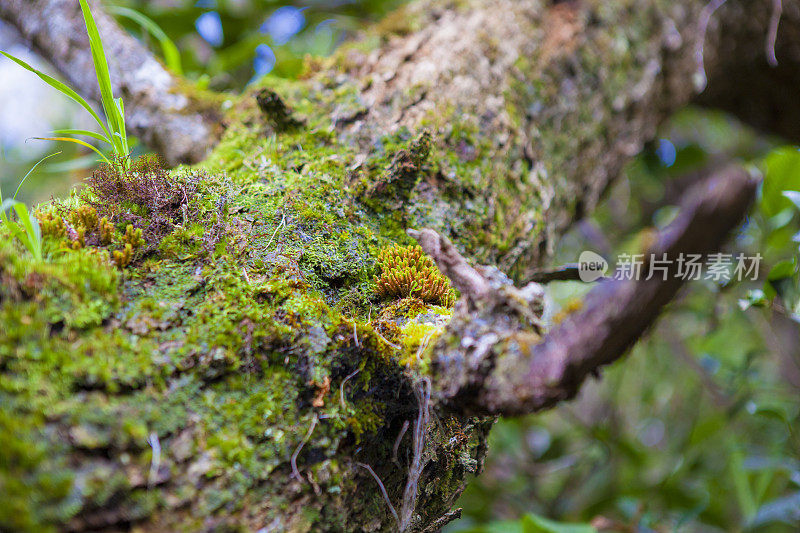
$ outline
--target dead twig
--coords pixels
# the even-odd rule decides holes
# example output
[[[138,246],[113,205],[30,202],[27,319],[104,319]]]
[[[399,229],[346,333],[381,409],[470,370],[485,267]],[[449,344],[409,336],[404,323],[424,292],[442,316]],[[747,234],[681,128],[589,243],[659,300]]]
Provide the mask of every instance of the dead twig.
[[[783,9],[782,0],[772,0],[772,11],[770,19],[768,33],[766,43],[766,52],[767,60],[770,66],[774,67],[778,66],[775,50],[778,29]]]
[[[377,483],[379,487],[381,493],[393,516],[397,522],[399,527],[400,523],[400,520],[396,511],[390,500],[387,492],[385,487],[383,483],[374,471],[370,466],[364,463],[357,462],[356,464],[361,467],[366,469],[372,476]],[[401,532],[403,527],[400,527]]]
[[[408,429],[410,422],[406,420],[403,424],[398,436],[396,439],[393,447],[392,462],[399,466],[399,462],[397,457],[399,448],[401,442],[403,437]]]
[[[344,393],[344,386],[346,382],[360,372],[360,369],[356,369],[356,370],[344,378],[340,385],[340,405],[342,410],[346,410],[346,403]]]
[[[305,444],[309,441],[312,434],[318,421],[318,417],[315,412],[310,426],[305,436],[299,445],[292,454],[290,462],[293,474],[292,475],[302,483],[304,481],[297,467],[297,458]]]
[[[406,531],[411,525],[414,510],[416,506],[419,479],[425,464],[423,455],[424,453],[426,429],[428,424],[431,392],[432,385],[428,377],[420,379],[415,385],[414,390],[418,405],[418,415],[414,425],[413,440],[413,456],[403,496],[400,517],[400,531]]]
[[[462,508],[458,508],[451,511],[436,520],[424,529],[422,533],[432,533],[440,531],[443,527],[453,521],[461,518],[462,514]]]

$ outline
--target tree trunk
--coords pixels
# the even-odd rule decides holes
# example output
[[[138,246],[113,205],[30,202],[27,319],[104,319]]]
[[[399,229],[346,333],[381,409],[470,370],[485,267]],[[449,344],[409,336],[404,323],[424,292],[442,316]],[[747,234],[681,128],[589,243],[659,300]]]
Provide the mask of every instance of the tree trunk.
[[[571,222],[589,212],[629,158],[638,152],[668,114],[693,99],[698,72],[697,51],[704,41],[710,80],[721,94],[736,94],[713,70],[736,63],[719,44],[722,24],[727,35],[751,35],[756,20],[767,23],[771,1],[730,1],[702,32],[705,1],[630,0],[626,2],[507,0],[453,2],[430,0],[413,3],[377,27],[360,43],[346,46],[330,60],[310,60],[308,74],[296,83],[269,78],[228,103],[226,132],[212,153],[196,168],[173,171],[167,181],[152,167],[125,179],[108,169],[96,172],[88,195],[40,214],[49,259],[35,264],[16,241],[0,240],[0,493],[0,529],[123,529],[134,523],[143,530],[383,531],[437,528],[471,475],[480,472],[492,419],[437,408],[438,384],[430,391],[431,346],[460,340],[444,330],[450,315],[447,298],[394,297],[376,281],[380,252],[413,242],[406,229],[428,227],[447,237],[470,262],[495,265],[517,282],[527,279]],[[25,34],[67,71],[79,63],[60,62],[51,29],[30,27]],[[27,5],[3,1],[0,15],[23,27]],[[798,19],[794,1],[784,7],[790,30]],[[110,244],[94,215],[114,223]],[[430,285],[436,276],[425,274],[415,280]],[[141,228],[143,244],[132,234]],[[128,265],[126,243],[134,253]]]

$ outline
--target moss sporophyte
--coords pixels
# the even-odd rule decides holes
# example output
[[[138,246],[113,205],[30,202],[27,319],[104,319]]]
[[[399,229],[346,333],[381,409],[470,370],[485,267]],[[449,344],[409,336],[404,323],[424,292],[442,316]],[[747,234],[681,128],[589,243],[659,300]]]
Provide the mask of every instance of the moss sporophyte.
[[[385,249],[379,255],[378,262],[381,269],[381,275],[375,277],[377,293],[383,297],[406,297],[410,296],[418,298],[425,302],[450,307],[455,303],[456,294],[449,281],[439,270],[431,258],[417,245],[410,246],[396,246]]]

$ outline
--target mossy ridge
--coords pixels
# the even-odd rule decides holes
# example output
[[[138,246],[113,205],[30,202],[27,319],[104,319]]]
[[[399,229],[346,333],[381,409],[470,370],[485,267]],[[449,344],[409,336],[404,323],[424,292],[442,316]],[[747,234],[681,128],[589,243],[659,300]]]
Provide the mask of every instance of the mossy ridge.
[[[323,272],[334,263],[304,263],[288,245],[285,254],[271,253],[266,234],[275,227],[275,210],[259,201],[261,188],[239,188],[200,199],[212,216],[195,221],[206,231],[222,224],[215,247],[194,246],[181,255],[179,239],[193,240],[189,224],[166,237],[157,251],[125,269],[121,277],[101,248],[87,247],[49,257],[49,262],[34,266],[13,243],[3,240],[3,272],[2,322],[14,332],[3,341],[4,416],[11,418],[29,412],[9,435],[9,449],[18,454],[30,449],[27,459],[7,457],[25,468],[28,478],[45,480],[20,487],[4,481],[12,495],[14,513],[0,517],[0,523],[25,530],[72,520],[73,527],[96,527],[107,515],[91,512],[114,499],[124,521],[135,521],[163,508],[194,501],[191,516],[235,513],[251,489],[276,495],[275,476],[284,484],[290,473],[286,463],[301,441],[310,419],[313,384],[328,374],[336,387],[358,365],[361,374],[351,379],[344,409],[331,393],[319,425],[298,461],[313,471],[330,495],[317,500],[318,514],[307,518],[308,528],[322,518],[343,525],[357,520],[323,503],[341,493],[355,495],[345,485],[357,482],[351,465],[339,463],[364,438],[370,439],[372,450],[386,449],[388,436],[377,431],[397,405],[412,405],[409,391],[397,398],[396,387],[405,382],[392,362],[393,350],[361,319],[347,319],[328,305],[306,273]],[[82,282],[67,282],[52,291],[67,296],[67,308],[55,314],[35,292],[23,290],[32,270],[46,284],[74,276]],[[290,234],[304,230],[319,233],[328,221],[305,221],[305,225],[283,222]],[[151,475],[153,455],[147,440],[156,435],[163,450],[160,469]],[[251,206],[255,212],[272,212],[274,219],[242,224]],[[56,473],[52,465],[71,461],[85,465],[80,473],[70,474],[67,467]],[[240,238],[264,243],[264,249],[237,247]],[[79,321],[63,319],[77,310],[90,316]],[[291,494],[302,495],[309,487],[294,482]],[[364,510],[376,504],[363,501],[348,508]],[[192,452],[180,451],[187,440]],[[51,249],[58,237],[46,239]],[[380,386],[389,379],[395,386]],[[160,490],[148,491],[148,483]]]
[[[2,294],[3,323],[18,331],[13,350],[4,348],[4,369],[16,365],[19,374],[2,373],[5,386],[15,398],[41,398],[28,405],[25,434],[13,437],[16,443],[39,442],[48,460],[31,460],[30,475],[55,476],[49,460],[75,460],[88,467],[70,482],[70,495],[37,487],[15,499],[25,510],[14,515],[52,523],[94,524],[104,516],[93,512],[111,498],[128,503],[119,507],[130,522],[168,508],[158,521],[175,524],[174,507],[197,501],[179,517],[188,520],[210,514],[224,522],[246,524],[242,503],[252,502],[253,514],[275,512],[299,499],[313,502],[316,514],[298,519],[312,529],[316,520],[332,520],[332,524],[358,523],[365,516],[385,516],[382,500],[357,498],[352,483],[372,487],[373,480],[354,470],[349,458],[361,447],[359,460],[373,462],[397,502],[407,469],[384,463],[403,422],[414,416],[415,402],[397,359],[417,350],[420,332],[407,333],[416,340],[406,344],[398,322],[386,315],[369,323],[382,309],[374,295],[374,261],[380,248],[409,241],[404,228],[456,208],[454,200],[465,186],[480,188],[486,175],[481,157],[461,156],[451,145],[472,154],[461,141],[472,138],[468,131],[453,132],[443,143],[436,128],[428,152],[417,159],[408,200],[411,210],[395,218],[377,201],[363,203],[359,193],[384,177],[401,151],[414,153],[422,137],[403,131],[382,138],[375,151],[363,155],[357,145],[338,145],[327,113],[349,88],[313,93],[300,83],[277,87],[307,126],[277,133],[256,116],[231,127],[219,147],[204,165],[192,221],[178,220],[157,247],[125,268],[122,275],[107,261],[98,259],[84,275],[89,280],[114,279],[86,297],[81,286],[57,288],[72,301],[68,310],[88,315],[80,321],[61,324],[42,304],[29,294]],[[432,435],[426,454],[435,460],[425,474],[435,482],[420,504],[434,516],[478,465],[482,426],[473,420],[447,421],[461,426],[468,438],[454,449],[445,433]],[[290,458],[304,437],[314,412],[323,417],[297,460],[304,474],[310,469],[322,493],[318,496],[310,484],[291,479]],[[37,267],[48,281],[80,270],[60,259]],[[310,405],[324,377],[331,379],[332,389],[321,412]],[[151,433],[157,436],[162,449],[161,468],[151,476]],[[103,249],[89,247],[63,257],[91,262]],[[285,494],[285,502],[255,503],[250,494]],[[414,207],[435,190],[440,207],[416,211]],[[15,285],[24,285],[27,262],[21,261],[10,275]],[[338,386],[357,369],[361,371],[347,382],[344,408],[337,397]],[[9,408],[11,415],[22,409],[22,401]],[[389,343],[403,343],[403,356]],[[19,378],[35,369],[35,379]],[[460,219],[456,211],[447,220]]]

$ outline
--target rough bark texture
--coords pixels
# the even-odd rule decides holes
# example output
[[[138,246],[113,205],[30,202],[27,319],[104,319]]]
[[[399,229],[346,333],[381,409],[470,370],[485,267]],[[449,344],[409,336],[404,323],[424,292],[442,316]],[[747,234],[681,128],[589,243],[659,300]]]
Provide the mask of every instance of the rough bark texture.
[[[352,45],[330,60],[313,61],[308,78],[294,82],[266,79],[235,102],[221,143],[196,170],[173,172],[170,187],[144,171],[102,203],[96,186],[77,203],[42,208],[47,262],[35,263],[14,240],[0,239],[0,488],[8,497],[0,511],[0,529],[123,529],[134,523],[144,529],[319,531],[392,530],[398,526],[365,464],[375,470],[399,516],[410,516],[412,530],[422,530],[446,514],[470,474],[480,471],[490,420],[433,409],[421,442],[404,423],[427,419],[417,393],[430,364],[427,349],[443,331],[452,310],[412,298],[381,298],[375,290],[381,249],[413,242],[406,229],[429,227],[446,236],[469,261],[495,265],[518,281],[543,258],[569,223],[594,207],[609,182],[655,132],[660,120],[692,98],[699,15],[706,2],[654,0],[554,2],[531,0],[458,1],[419,1],[377,29],[380,46]],[[58,3],[9,0],[0,9],[87,92],[85,44],[73,13],[53,11]],[[144,68],[122,63],[139,46],[123,37],[108,44],[115,79]],[[730,2],[725,32],[737,33],[737,20],[770,2]],[[148,89],[122,86],[127,109],[147,109]],[[708,35],[709,70],[724,62],[716,24]],[[108,260],[110,251],[125,265],[125,244],[136,250],[132,262],[120,271]],[[516,324],[531,336],[542,333],[533,313]],[[180,113],[141,119],[156,130],[161,121],[185,119]],[[109,242],[91,211],[115,225]],[[116,179],[106,171],[95,176],[95,184]],[[145,243],[135,237],[134,227],[144,230]],[[108,20],[100,17],[101,31],[110,31]]]
[[[485,415],[518,415],[542,410],[574,397],[586,378],[599,375],[599,369],[621,357],[651,325],[684,283],[680,273],[680,257],[707,257],[741,221],[755,197],[756,181],[739,167],[729,167],[688,190],[683,201],[683,209],[674,222],[651,238],[648,247],[641,252],[644,259],[640,275],[620,276],[602,281],[585,298],[580,308],[552,328],[542,340],[541,313],[542,290],[535,282],[518,291],[506,283],[493,284],[488,277],[461,290],[464,297],[456,308],[446,331],[432,348],[432,364],[439,401],[458,412]],[[454,261],[441,253],[440,238],[430,235],[418,240],[445,272]],[[657,261],[653,274],[648,274],[652,258]]]
[[[128,130],[150,147],[160,153],[168,164],[195,163],[204,157],[221,132],[219,121],[221,115],[182,91],[179,83],[145,47],[121,28],[113,19],[98,9],[96,2],[92,2],[100,35],[103,39],[115,94],[125,100]],[[24,39],[63,74],[77,92],[97,102],[101,101],[89,48],[89,43],[78,0],[3,0],[0,4],[0,17],[17,28]]]

